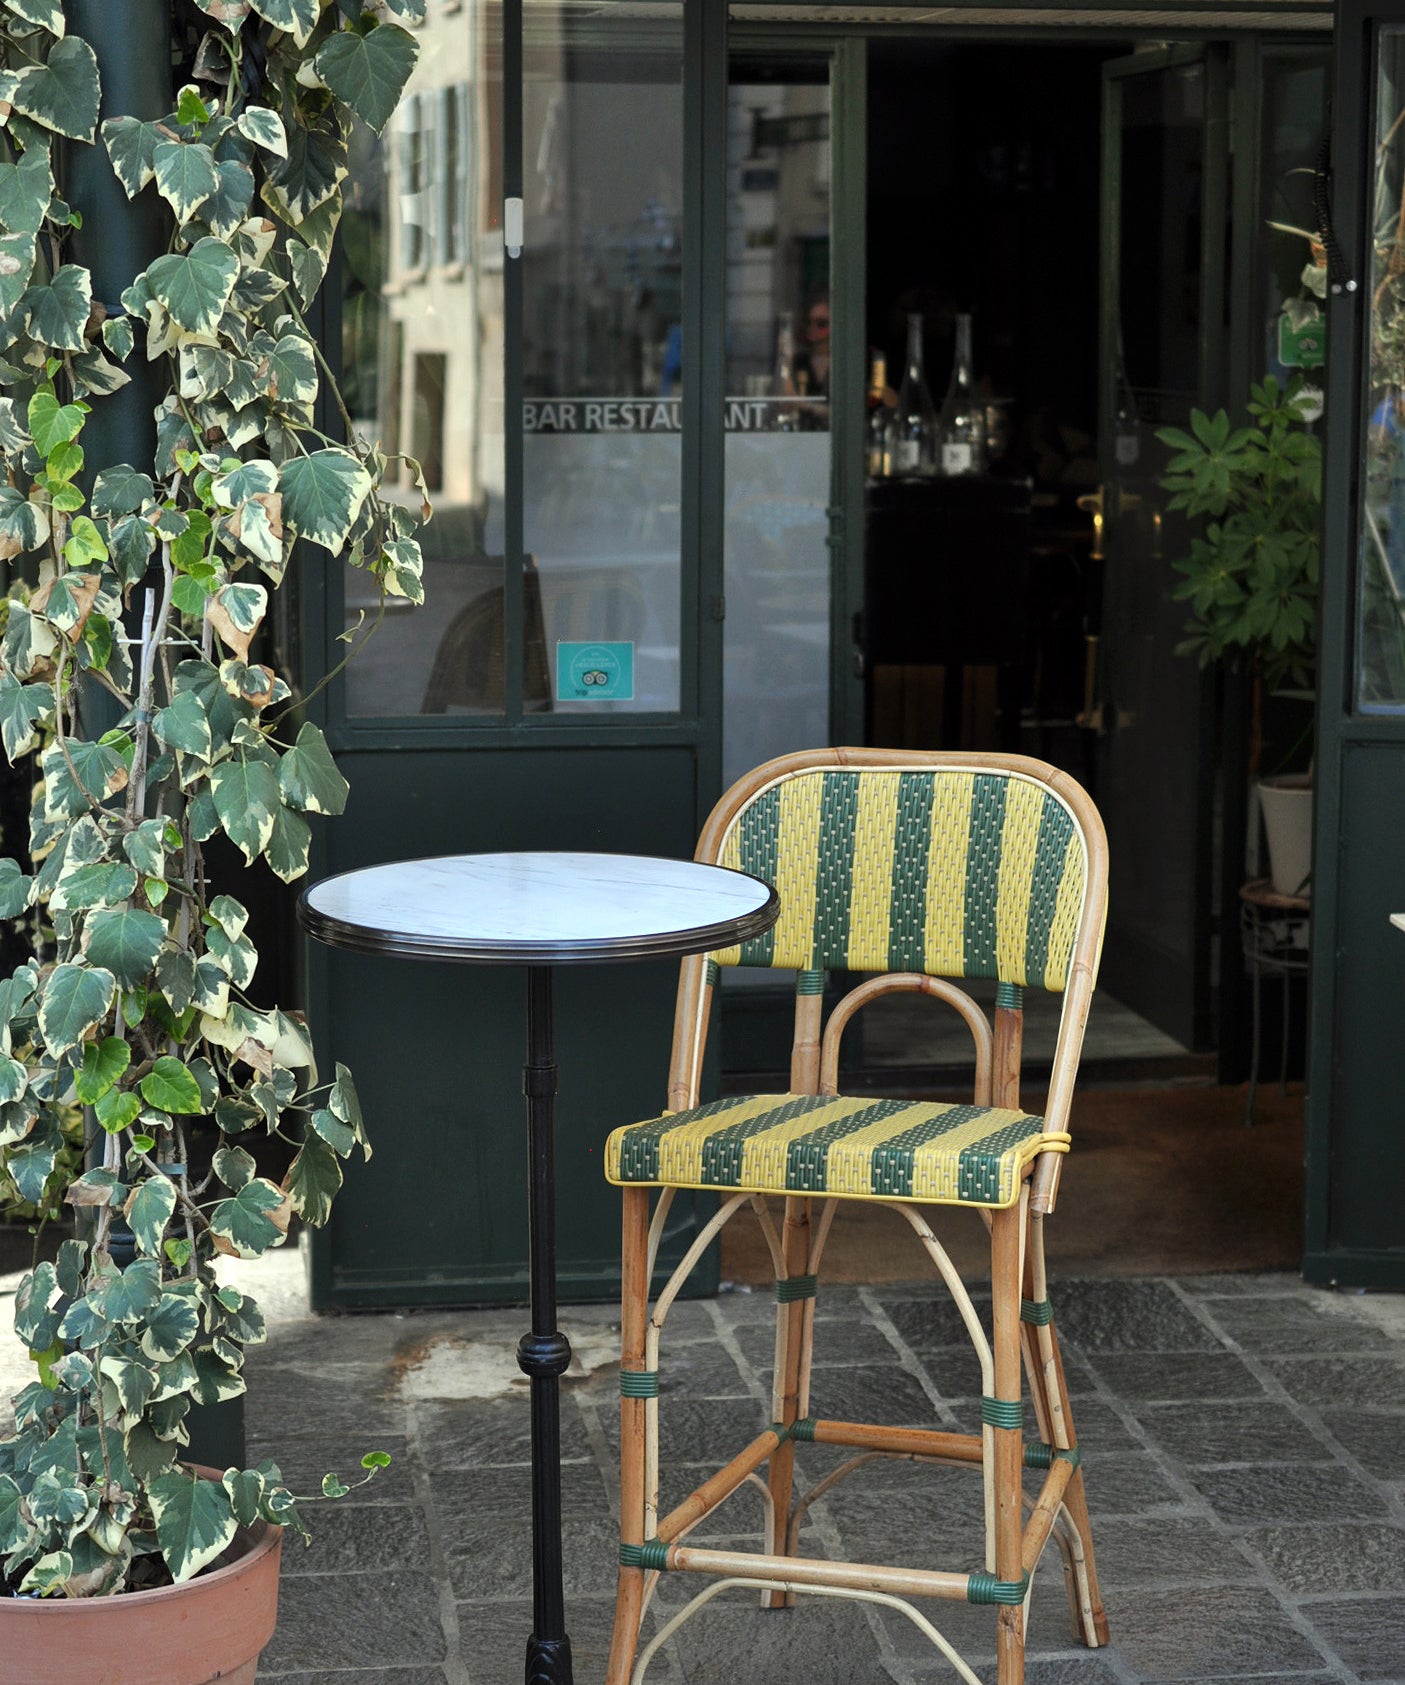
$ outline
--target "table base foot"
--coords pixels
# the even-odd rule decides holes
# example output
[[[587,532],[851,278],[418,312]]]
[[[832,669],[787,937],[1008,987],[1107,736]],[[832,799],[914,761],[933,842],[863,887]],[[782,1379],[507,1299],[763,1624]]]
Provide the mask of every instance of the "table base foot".
[[[572,1657],[569,1637],[564,1636],[558,1639],[543,1639],[533,1635],[528,1642],[526,1657],[526,1685],[573,1685]]]

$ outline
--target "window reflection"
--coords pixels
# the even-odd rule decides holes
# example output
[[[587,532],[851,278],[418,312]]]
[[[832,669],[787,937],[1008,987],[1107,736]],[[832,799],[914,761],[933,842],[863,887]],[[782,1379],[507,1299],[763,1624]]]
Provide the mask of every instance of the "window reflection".
[[[501,231],[500,8],[483,0],[476,4],[431,7],[419,32],[421,52],[407,95],[383,139],[359,132],[342,228],[346,255],[343,348],[348,403],[359,431],[393,456],[402,451],[418,460],[434,504],[433,520],[419,533],[424,553],[426,606],[419,611],[392,597],[382,606],[373,579],[347,569],[346,625],[380,621],[346,669],[348,715],[362,719],[457,713],[498,714],[504,710],[503,505],[503,257]],[[392,492],[417,505],[420,494],[407,463],[391,462]]]
[[[541,622],[524,624],[527,661],[538,638],[548,654],[549,705],[555,713],[673,712],[679,708],[682,221],[682,7],[658,6],[625,44],[548,0],[529,0],[525,8],[523,333],[524,547],[533,559],[539,584]]]

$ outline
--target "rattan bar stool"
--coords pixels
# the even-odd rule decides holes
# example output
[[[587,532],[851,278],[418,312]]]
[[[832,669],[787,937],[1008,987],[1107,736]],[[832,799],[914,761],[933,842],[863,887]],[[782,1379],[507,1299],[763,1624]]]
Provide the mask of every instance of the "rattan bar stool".
[[[765,1606],[787,1606],[799,1592],[866,1598],[904,1610],[971,1685],[979,1678],[912,1598],[994,1605],[999,1685],[1022,1682],[1030,1579],[1051,1536],[1061,1548],[1075,1631],[1089,1647],[1107,1642],[1079,1457],[1046,1279],[1042,1229],[1057,1192],[1079,1055],[1097,969],[1106,902],[1105,832],[1090,798],[1071,778],[1040,762],[1013,756],[831,748],[782,757],[746,776],[725,795],[705,825],[696,858],[742,869],[775,884],[782,910],[774,929],[737,949],[683,961],[666,1113],[610,1135],[606,1175],[623,1189],[621,1548],[616,1617],[606,1685],[639,1685],[660,1642],[726,1585],[759,1586]],[[951,1296],[981,1364],[980,1434],[830,1420],[810,1414],[810,1367],[820,1258],[839,1199],[884,1200],[908,1220]],[[659,1341],[670,1306],[709,1242],[743,1206],[760,1218],[777,1280],[777,1339],[771,1419],[730,1462],[667,1513],[659,1513]],[[883,1456],[970,1467],[984,1477],[984,1527],[962,1563],[914,1568],[808,1558],[797,1553],[802,1516],[817,1491],[793,1503],[795,1448],[811,1441],[853,1452],[823,1487]],[[840,1034],[857,1009],[881,993],[918,990],[956,1008],[974,1036],[972,1104],[843,1097],[837,1091]],[[789,1093],[697,1102],[703,1049],[718,967],[731,964],[794,969],[798,985]],[[988,1330],[927,1217],[936,1205],[975,1207],[990,1228],[992,1321]],[[1020,1109],[1023,988],[1062,991],[1064,1002],[1045,1116]],[[650,1308],[650,1282],[674,1189],[717,1189],[722,1203]],[[766,1517],[765,1552],[705,1549],[687,1543],[689,1531],[741,1488],[760,1489]],[[715,1578],[641,1651],[642,1614],[659,1574],[695,1572]],[[825,972],[873,973],[841,1000],[822,1027]],[[995,980],[994,1024],[953,978]],[[1022,1362],[1039,1438],[1023,1436]],[[1021,1488],[1026,1468],[1046,1471],[1032,1503]]]

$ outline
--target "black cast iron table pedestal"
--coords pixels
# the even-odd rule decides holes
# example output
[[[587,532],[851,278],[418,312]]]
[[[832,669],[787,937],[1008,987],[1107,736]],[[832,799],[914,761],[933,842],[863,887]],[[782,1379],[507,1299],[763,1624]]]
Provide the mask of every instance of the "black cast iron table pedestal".
[[[386,864],[336,876],[306,890],[299,903],[299,917],[311,936],[336,947],[381,955],[494,964],[524,964],[527,969],[527,1059],[524,1070],[529,1155],[530,1331],[518,1342],[518,1363],[530,1379],[534,1614],[526,1657],[526,1685],[573,1685],[571,1650],[565,1626],[561,1537],[559,1378],[571,1361],[570,1343],[557,1326],[554,1153],[554,1106],[559,1078],[553,1050],[553,966],[675,956],[721,949],[764,932],[779,912],[775,891],[761,881],[720,867],[639,856],[560,853],[519,853],[453,856]]]

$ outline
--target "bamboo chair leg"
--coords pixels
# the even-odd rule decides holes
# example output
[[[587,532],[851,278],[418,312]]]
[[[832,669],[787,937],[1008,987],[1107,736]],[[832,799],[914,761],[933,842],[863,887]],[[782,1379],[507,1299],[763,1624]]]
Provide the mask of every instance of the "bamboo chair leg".
[[[648,1259],[649,1190],[643,1186],[623,1189],[622,1298],[622,1372],[642,1371],[646,1366],[649,1277]],[[646,1399],[621,1396],[621,1457],[620,1542],[627,1545],[643,1544],[645,1533],[646,1470]],[[605,1685],[628,1685],[638,1643],[644,1603],[645,1570],[621,1565],[618,1571],[616,1612]]]
[[[808,1376],[802,1373],[802,1365],[808,1368],[805,1335],[805,1300],[795,1299],[778,1303],[772,1410],[772,1421],[788,1426],[798,1419],[801,1392],[808,1392]],[[794,1442],[788,1437],[769,1458],[768,1485],[772,1501],[767,1549],[770,1554],[786,1554],[794,1469]],[[802,1197],[786,1197],[781,1249],[786,1279],[805,1274],[810,1253],[810,1200]],[[793,1607],[795,1592],[776,1590],[763,1593],[762,1603],[765,1608]]]
[[[1021,1205],[992,1214],[992,1320],[995,1398],[1003,1403],[1018,1403],[1022,1398],[1020,1328],[1021,1256],[1025,1215]],[[998,1581],[1017,1582],[1022,1574],[1023,1507],[1022,1474],[1023,1434],[1018,1426],[998,1426],[993,1429],[996,1503],[995,1522],[995,1570]],[[1001,1604],[998,1611],[997,1647],[998,1685],[1024,1685],[1024,1604]]]
[[[1109,1643],[1109,1626],[1100,1593],[1083,1470],[1077,1468],[1064,1495],[1063,1504],[1082,1545],[1081,1586],[1070,1586],[1071,1614],[1079,1638],[1091,1648]],[[1052,1443],[1067,1446],[1077,1445],[1072,1413],[1055,1322],[1051,1321],[1027,1332],[1039,1355],[1039,1367],[1052,1421]],[[1043,1219],[1031,1219],[1028,1253],[1028,1296],[1038,1303],[1048,1296],[1043,1244]]]

